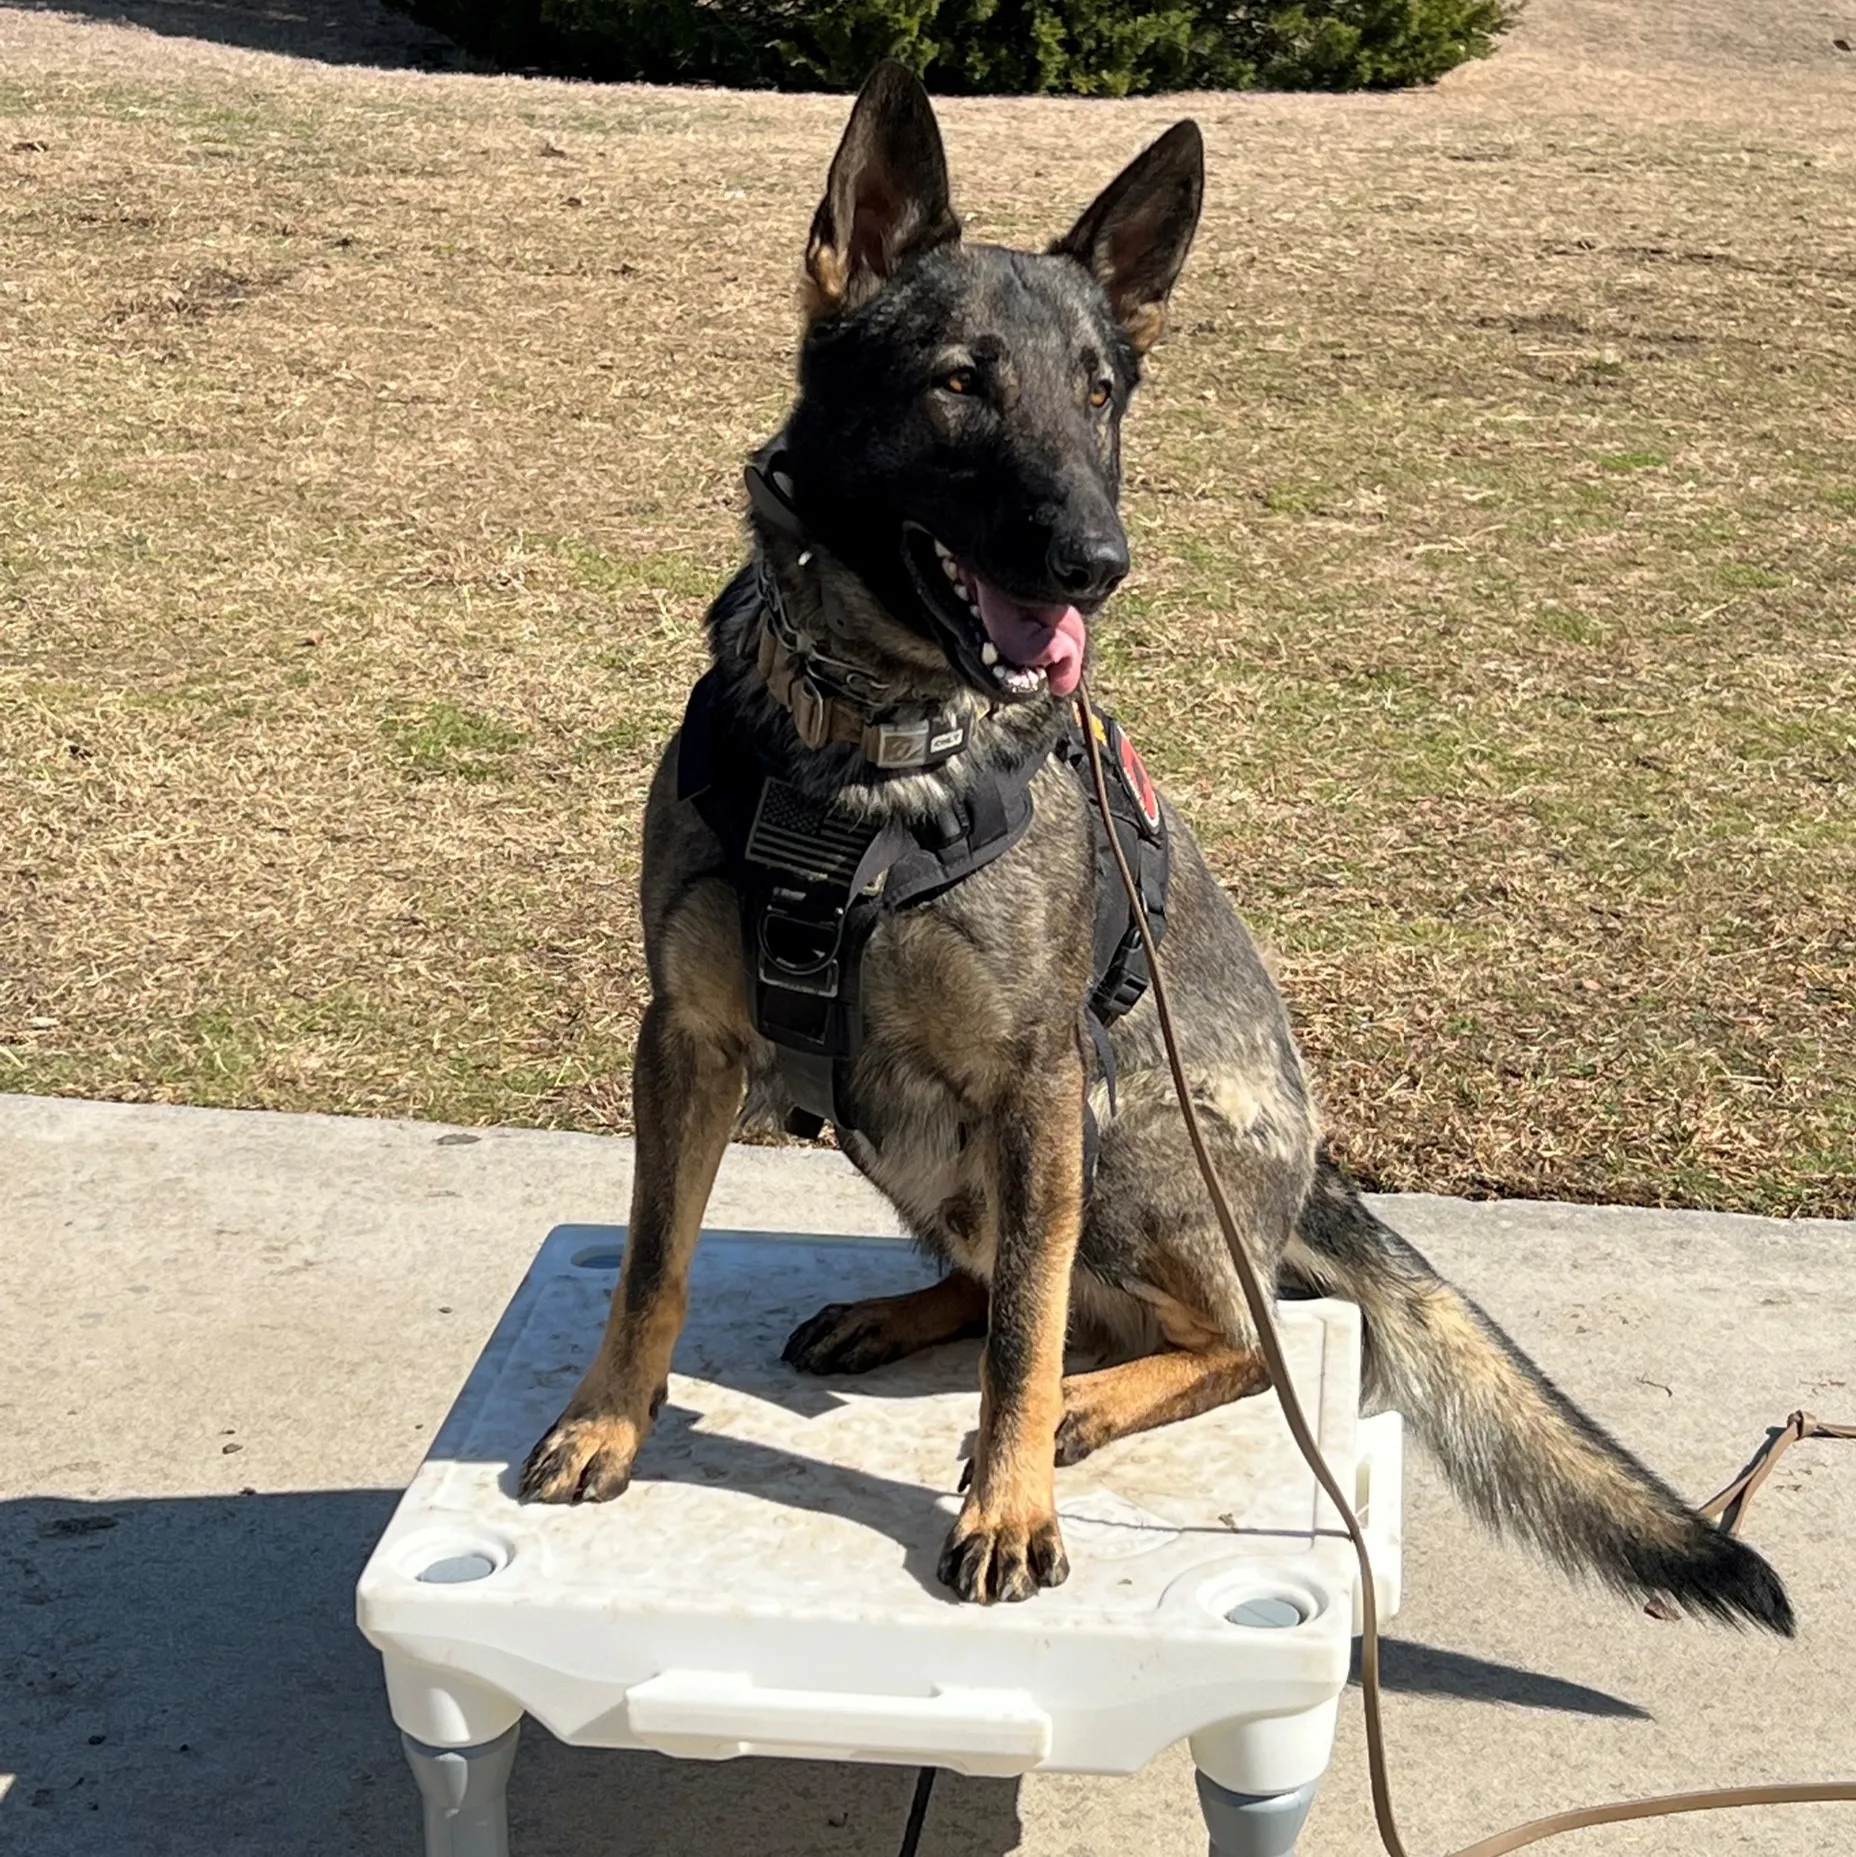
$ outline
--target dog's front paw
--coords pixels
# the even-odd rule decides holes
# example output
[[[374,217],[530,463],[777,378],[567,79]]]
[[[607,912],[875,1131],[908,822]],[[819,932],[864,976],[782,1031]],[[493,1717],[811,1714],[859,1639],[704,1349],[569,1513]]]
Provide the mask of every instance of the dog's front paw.
[[[519,1484],[520,1500],[564,1504],[606,1501],[621,1495],[630,1484],[633,1463],[642,1439],[639,1430],[628,1418],[606,1415],[575,1416],[569,1411],[534,1447],[524,1465]]]
[[[1023,1520],[983,1518],[970,1500],[951,1532],[939,1562],[938,1577],[960,1599],[982,1604],[1023,1601],[1041,1588],[1061,1585],[1070,1570],[1056,1515],[1047,1514]]]

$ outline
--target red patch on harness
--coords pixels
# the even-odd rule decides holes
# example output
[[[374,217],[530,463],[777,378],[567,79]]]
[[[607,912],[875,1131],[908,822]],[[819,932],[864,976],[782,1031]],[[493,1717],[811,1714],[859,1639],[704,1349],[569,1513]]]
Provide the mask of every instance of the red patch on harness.
[[[1140,811],[1149,830],[1157,830],[1161,821],[1158,795],[1141,758],[1126,733],[1114,724],[1120,772],[1124,786]]]
[[[1122,787],[1137,809],[1148,832],[1157,836],[1160,830],[1160,808],[1158,794],[1137,751],[1119,723],[1111,719],[1106,721],[1099,715],[1092,715],[1093,729],[1097,742],[1108,751],[1108,761],[1114,768]]]

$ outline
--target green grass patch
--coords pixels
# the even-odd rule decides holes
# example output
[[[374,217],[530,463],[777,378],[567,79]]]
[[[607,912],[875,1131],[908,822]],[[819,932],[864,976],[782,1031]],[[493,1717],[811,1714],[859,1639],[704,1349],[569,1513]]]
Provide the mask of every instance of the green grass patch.
[[[1745,591],[1762,591],[1776,589],[1785,585],[1784,577],[1756,564],[1741,562],[1729,562],[1721,565],[1716,572],[1717,583],[1724,588]]]
[[[449,701],[440,701],[390,714],[382,721],[381,731],[399,765],[410,775],[478,782],[510,778],[510,761],[527,739],[524,732],[496,719]]]

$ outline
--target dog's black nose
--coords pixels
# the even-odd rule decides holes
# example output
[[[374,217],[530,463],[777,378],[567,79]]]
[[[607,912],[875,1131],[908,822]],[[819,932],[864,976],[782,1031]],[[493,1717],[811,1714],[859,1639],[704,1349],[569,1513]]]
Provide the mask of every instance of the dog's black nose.
[[[1130,563],[1125,537],[1119,532],[1100,532],[1053,536],[1047,551],[1047,565],[1056,585],[1073,600],[1093,600],[1105,597],[1127,574]]]

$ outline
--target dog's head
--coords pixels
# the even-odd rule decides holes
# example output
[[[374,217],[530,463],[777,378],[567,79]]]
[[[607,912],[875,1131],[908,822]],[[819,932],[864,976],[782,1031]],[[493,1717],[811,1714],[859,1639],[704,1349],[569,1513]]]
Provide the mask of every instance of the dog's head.
[[[1203,145],[1195,124],[1181,121],[1135,159],[1043,254],[965,242],[951,204],[942,140],[925,90],[901,65],[883,64],[863,87],[836,155],[808,239],[799,398],[785,432],[786,461],[805,526],[875,594],[885,614],[944,654],[954,674],[995,702],[1071,693],[1082,673],[1089,621],[1128,570],[1127,540],[1118,515],[1120,422],[1198,224],[1203,184]]]

